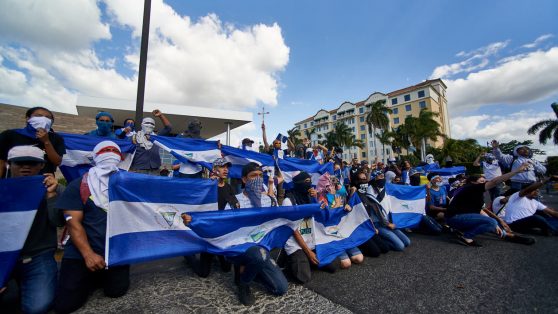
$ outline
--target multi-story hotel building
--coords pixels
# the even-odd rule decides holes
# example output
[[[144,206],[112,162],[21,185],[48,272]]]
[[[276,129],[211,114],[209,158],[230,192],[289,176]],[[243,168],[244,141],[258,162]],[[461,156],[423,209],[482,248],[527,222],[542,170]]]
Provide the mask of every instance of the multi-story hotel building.
[[[354,157],[364,160],[374,160],[376,148],[379,160],[385,160],[392,155],[391,147],[385,147],[384,151],[380,142],[369,131],[366,121],[366,117],[370,110],[371,104],[379,100],[386,100],[386,106],[393,111],[389,116],[390,128],[396,128],[404,124],[405,118],[409,116],[417,117],[423,108],[439,114],[434,118],[439,123],[441,132],[448,137],[450,136],[449,121],[447,107],[446,86],[441,79],[433,79],[411,86],[390,92],[386,94],[378,92],[371,94],[366,100],[353,103],[347,101],[342,103],[337,109],[329,110],[321,109],[314,115],[296,123],[295,127],[299,129],[303,138],[313,130],[310,136],[312,144],[319,142],[325,134],[332,130],[336,123],[345,123],[352,131],[356,138],[361,140],[365,145],[363,149],[355,147],[349,149],[345,148],[343,154],[343,159],[349,159]],[[443,144],[443,138],[439,138],[436,142],[428,141],[427,145],[438,147]]]

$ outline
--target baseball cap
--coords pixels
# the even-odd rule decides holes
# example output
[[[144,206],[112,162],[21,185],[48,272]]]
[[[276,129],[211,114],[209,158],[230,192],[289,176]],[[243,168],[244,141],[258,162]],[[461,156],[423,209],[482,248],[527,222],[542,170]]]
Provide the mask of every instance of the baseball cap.
[[[16,146],[9,150],[7,158],[8,162],[16,162],[27,161],[38,162],[45,163],[44,157],[45,153],[42,150],[35,146],[29,145],[25,145],[23,146]]]
[[[255,143],[254,142],[254,141],[248,138],[244,138],[242,141],[242,145],[251,144]]]
[[[250,172],[257,171],[262,171],[262,170],[261,166],[256,163],[252,162],[249,163],[244,165],[242,169],[242,177],[246,177]]]
[[[226,166],[230,167],[232,164],[233,163],[229,162],[224,158],[217,158],[213,163],[213,167],[217,166],[220,167]]]

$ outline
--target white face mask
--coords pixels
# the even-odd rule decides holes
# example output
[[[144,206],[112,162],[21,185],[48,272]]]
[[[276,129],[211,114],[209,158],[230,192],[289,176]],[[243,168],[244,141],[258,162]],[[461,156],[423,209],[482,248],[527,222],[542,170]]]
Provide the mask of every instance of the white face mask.
[[[142,123],[141,128],[142,126],[142,130],[145,134],[149,134],[153,133],[155,126],[149,123]]]
[[[359,187],[358,191],[361,193],[366,193],[368,186],[368,184],[360,184]]]
[[[434,185],[438,187],[442,186],[442,183],[444,183],[440,181],[436,181],[435,183],[434,181]]]
[[[52,124],[52,120],[46,117],[32,117],[27,120],[27,121],[31,126],[37,130],[41,128],[45,130],[47,133],[50,129]]]
[[[112,169],[116,170],[117,166],[121,161],[121,157],[118,154],[110,152],[111,153],[107,152],[96,156],[94,157],[95,166],[100,168],[103,169]]]

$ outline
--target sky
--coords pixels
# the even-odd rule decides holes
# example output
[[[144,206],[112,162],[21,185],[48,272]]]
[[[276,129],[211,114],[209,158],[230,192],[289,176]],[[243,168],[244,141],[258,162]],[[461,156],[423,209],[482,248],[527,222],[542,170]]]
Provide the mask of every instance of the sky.
[[[537,142],[537,137],[527,135],[526,130],[538,120],[556,118],[549,105],[558,101],[558,1],[343,1],[339,0],[221,1],[152,0],[152,8],[145,100],[150,102],[254,112],[254,122],[233,131],[230,144],[237,145],[245,136],[261,141],[261,117],[256,114],[263,106],[271,113],[266,117],[267,133],[270,138],[293,127],[294,123],[313,115],[321,108],[334,109],[345,101],[356,102],[363,100],[376,91],[385,93],[419,83],[427,79],[440,78],[446,83],[452,138],[475,138],[482,144],[491,139],[502,141],[531,139]],[[79,95],[135,100],[137,83],[143,2],[135,0],[2,0],[0,6],[0,102],[29,107],[39,105],[60,112],[76,113],[75,105]],[[553,144],[542,147],[549,155],[558,155],[558,150]]]

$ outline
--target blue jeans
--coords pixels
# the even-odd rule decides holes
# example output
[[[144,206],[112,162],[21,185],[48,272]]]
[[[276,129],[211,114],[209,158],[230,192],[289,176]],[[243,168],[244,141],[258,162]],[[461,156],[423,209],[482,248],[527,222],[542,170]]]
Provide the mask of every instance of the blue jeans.
[[[477,235],[490,232],[495,232],[499,222],[492,218],[479,214],[470,213],[472,214],[459,214],[447,219],[447,223],[452,227],[462,232],[464,237],[468,239],[473,239]]]
[[[391,250],[398,251],[403,251],[405,247],[409,246],[411,242],[409,238],[400,230],[396,229],[394,230],[384,227],[378,227],[379,233],[378,235],[387,242]]]
[[[258,277],[269,292],[274,295],[282,295],[286,293],[288,289],[288,283],[286,278],[280,268],[276,265],[275,261],[271,258],[270,253],[267,249],[261,246],[255,245],[246,250],[243,254],[231,257],[227,257],[227,259],[236,265],[244,265],[244,270],[240,277],[240,284],[248,284]]]
[[[19,286],[21,301],[21,310],[25,313],[46,313],[51,307],[54,301],[58,270],[56,262],[54,258],[54,251],[51,251],[34,256],[27,264],[19,260],[12,273]]]
[[[348,259],[356,255],[362,254],[362,253],[359,248],[355,247],[355,248],[348,249],[346,250],[337,257],[341,260]]]

